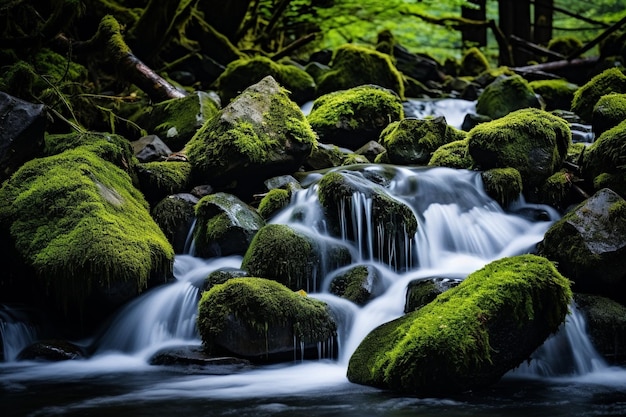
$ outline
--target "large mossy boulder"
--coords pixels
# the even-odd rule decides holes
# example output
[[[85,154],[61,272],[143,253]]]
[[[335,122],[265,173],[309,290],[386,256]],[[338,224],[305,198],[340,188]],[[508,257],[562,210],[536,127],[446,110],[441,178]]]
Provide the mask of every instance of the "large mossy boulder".
[[[255,209],[251,207],[233,195],[225,193],[216,193],[201,198],[195,208],[196,216],[196,224],[194,232],[195,246],[195,255],[206,258],[212,257],[234,255],[243,255],[248,248],[255,234],[264,226],[265,222]]]
[[[626,119],[616,126],[608,130],[598,137],[595,142],[585,149],[582,158],[581,170],[584,178],[593,184],[596,190],[603,188],[610,188],[621,195],[626,197],[626,167],[624,163],[626,156]]]
[[[478,98],[476,105],[476,112],[494,119],[498,119],[516,110],[527,108],[541,108],[540,103],[535,93],[524,78],[518,75],[502,76],[497,78],[485,88]]]
[[[289,99],[285,90],[271,77],[266,77],[258,83],[248,88],[202,127],[187,145],[186,151],[195,179],[217,186],[224,186],[235,182],[241,187],[261,187],[264,180],[278,175],[289,174],[297,170],[316,142],[316,136],[299,107]]]
[[[210,290],[203,293],[198,308],[198,326],[204,349],[212,354],[228,354],[256,361],[292,361],[296,359],[319,359],[318,346],[323,345],[327,353],[326,358],[334,357],[333,348],[336,336],[336,324],[324,302],[310,298],[302,292],[294,292],[277,282],[261,278],[232,278],[225,283],[213,286]]]
[[[340,172],[331,172],[324,175],[318,183],[319,200],[326,213],[330,229],[338,236],[344,237],[358,243],[362,256],[366,259],[377,259],[397,269],[405,268],[410,262],[410,254],[405,251],[417,230],[417,219],[411,208],[405,203],[391,196],[384,187],[369,180],[357,172],[348,170]]]
[[[483,170],[494,168],[515,168],[520,172],[524,186],[524,190],[530,192],[537,188],[550,176],[559,170],[566,156],[571,140],[571,132],[568,124],[561,118],[539,109],[521,109],[499,119],[477,125],[468,133],[468,151],[478,167]]]
[[[138,124],[150,134],[155,134],[174,152],[180,151],[204,123],[218,113],[219,107],[215,100],[206,92],[197,91],[182,98],[176,98],[156,103],[143,109],[136,119]]]
[[[612,93],[626,93],[626,75],[618,68],[610,68],[595,76],[589,81],[578,89],[575,93],[571,105],[571,110],[583,119],[583,121],[590,123],[592,119],[594,108],[602,96]]]
[[[248,87],[268,76],[272,77],[283,87],[290,92],[290,98],[298,104],[302,104],[314,98],[316,88],[314,79],[305,70],[293,65],[277,63],[266,57],[257,56],[257,57],[240,59],[229,63],[225,70],[216,81],[217,90],[224,104],[228,103]]]
[[[532,254],[498,260],[471,274],[457,287],[450,289],[422,308],[376,328],[363,340],[350,359],[347,373],[349,381],[419,396],[443,396],[484,387],[496,382],[508,371],[521,363],[553,333],[565,319],[572,294],[568,282],[547,259]]]
[[[538,245],[539,253],[558,263],[559,270],[573,281],[575,291],[606,296],[622,303],[626,302],[626,201],[610,189],[602,189],[567,214],[547,231],[543,241]]]
[[[140,192],[133,187],[130,177],[115,165],[102,159],[84,146],[55,155],[30,161],[22,166],[0,189],[0,226],[8,231],[15,244],[16,251],[35,272],[39,292],[48,297],[51,305],[75,322],[77,316],[87,321],[101,319],[114,308],[134,297],[148,287],[149,283],[164,282],[171,274],[174,253],[170,244],[150,215],[147,203]]]
[[[344,90],[363,85],[372,84],[387,88],[397,93],[399,97],[404,98],[404,85],[401,74],[393,64],[390,56],[372,49],[362,46],[348,44],[335,49],[331,63],[331,69],[320,76],[318,83],[318,94],[322,95],[340,90]]]
[[[380,142],[387,151],[385,157],[389,163],[400,165],[426,165],[431,158],[433,153],[440,147],[449,142],[454,136],[448,133],[449,126],[447,124],[445,118],[441,117],[423,119],[411,118],[406,118],[398,122],[391,123],[388,127],[384,129],[380,136]]]
[[[626,94],[613,93],[601,97],[596,104],[593,110],[592,119],[592,124],[593,132],[598,136],[599,136],[606,131],[616,126],[626,119]]]
[[[351,256],[347,247],[324,242],[286,225],[274,224],[268,224],[259,230],[253,239],[242,260],[242,269],[246,270],[250,276],[256,276],[275,280],[293,290],[303,290],[312,292],[319,291],[323,280],[323,271],[333,270],[350,262]]]
[[[318,134],[320,142],[337,145],[355,150],[372,140],[377,141],[381,132],[389,123],[401,120],[404,116],[404,112],[401,99],[391,91],[372,85],[366,85],[327,94],[316,99],[308,118],[312,128]]]

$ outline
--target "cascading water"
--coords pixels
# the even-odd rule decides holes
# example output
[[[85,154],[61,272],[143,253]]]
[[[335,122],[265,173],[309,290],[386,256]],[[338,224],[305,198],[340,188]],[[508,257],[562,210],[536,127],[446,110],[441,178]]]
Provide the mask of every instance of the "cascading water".
[[[37,327],[29,322],[27,315],[17,309],[2,305],[0,305],[0,344],[2,348],[1,357],[4,361],[12,361],[16,359],[21,350],[37,339],[38,335]]]

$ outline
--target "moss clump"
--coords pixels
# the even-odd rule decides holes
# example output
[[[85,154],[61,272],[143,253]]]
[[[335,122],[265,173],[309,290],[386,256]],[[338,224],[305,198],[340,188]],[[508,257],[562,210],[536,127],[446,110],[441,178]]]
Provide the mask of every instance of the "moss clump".
[[[390,56],[366,47],[348,44],[336,49],[331,62],[331,70],[321,75],[318,84],[318,94],[325,94],[336,91],[348,89],[362,85],[372,84],[393,90],[402,98],[404,97],[404,86],[401,74],[393,64]]]
[[[518,365],[543,342],[549,334],[556,331],[565,318],[572,295],[568,280],[558,273],[553,264],[544,258],[533,255],[525,255],[496,261],[471,274],[459,285],[441,294],[432,302],[418,310],[377,328],[366,337],[351,357],[348,368],[348,378],[353,382],[419,395],[445,395],[484,386],[497,381],[504,373]]]
[[[406,298],[404,312],[406,313],[417,310],[431,302],[440,294],[447,290],[456,286],[462,281],[458,279],[442,278],[433,278],[431,279],[421,279],[411,281],[407,287]]]
[[[256,336],[250,343],[254,343],[256,339],[260,339],[266,343],[266,353],[272,350],[270,335],[278,328],[286,327],[291,336],[290,345],[296,339],[305,343],[323,342],[336,336],[336,326],[325,303],[308,297],[299,292],[294,292],[277,282],[265,278],[233,278],[224,283],[213,286],[210,290],[203,293],[198,308],[198,327],[204,348],[210,352],[219,351],[222,334],[235,322]]]
[[[626,93],[626,76],[619,68],[610,68],[595,76],[588,82],[582,86],[575,92],[571,105],[571,110],[582,118],[585,122],[592,122],[593,110],[602,96],[612,93]]]
[[[476,76],[490,69],[490,65],[488,61],[482,52],[477,47],[472,47],[466,51],[461,60],[460,75],[472,76]]]
[[[428,163],[429,166],[440,166],[461,169],[470,169],[474,163],[468,152],[468,139],[464,139],[451,142],[441,146],[433,153]]]
[[[315,92],[315,82],[311,76],[305,71],[293,65],[288,65],[277,63],[266,57],[258,56],[257,57],[240,59],[229,63],[225,70],[220,76],[215,83],[219,94],[224,103],[228,103],[235,97],[248,87],[267,76],[272,76],[277,82],[291,93],[291,99],[301,104],[313,99]]]
[[[291,194],[288,190],[282,189],[272,189],[263,197],[259,204],[258,209],[259,214],[266,220],[270,219],[274,215],[289,204],[291,198]]]
[[[502,207],[506,207],[511,203],[518,199],[522,191],[522,179],[518,170],[514,168],[495,168],[483,172],[481,175],[486,193],[499,203]]]
[[[373,267],[365,265],[357,265],[342,273],[336,276],[331,283],[330,288],[331,293],[348,300],[358,305],[363,305],[370,301],[374,296],[378,295],[381,285],[381,278]]]
[[[468,133],[468,151],[478,167],[484,170],[509,167],[517,169],[521,174],[525,191],[531,191],[538,187],[551,175],[559,169],[564,160],[571,141],[571,132],[568,124],[561,118],[539,109],[521,109],[499,119],[477,125]]]
[[[381,133],[380,141],[387,151],[387,157],[389,162],[394,164],[415,165],[423,165],[427,164],[431,157],[433,152],[446,143],[449,136],[447,131],[448,126],[444,117],[422,119],[408,118],[400,121],[392,123]]]
[[[575,37],[569,36],[563,36],[559,37],[552,38],[549,42],[547,46],[548,49],[559,54],[563,55],[563,57],[567,57],[581,49],[583,45],[581,40]]]
[[[600,98],[593,109],[592,122],[593,131],[598,136],[611,128],[616,126],[621,122],[626,119],[626,94],[616,94],[608,94]]]
[[[476,108],[477,113],[488,116],[493,119],[497,119],[517,110],[530,107],[537,108],[541,107],[539,102],[534,92],[525,79],[518,75],[500,77],[487,86],[477,99]]]
[[[140,192],[134,188],[128,175],[116,166],[100,158],[90,151],[80,147],[57,155],[29,161],[7,181],[0,191],[0,224],[9,230],[18,251],[36,271],[43,291],[50,294],[58,308],[69,313],[89,309],[88,297],[118,286],[131,286],[130,297],[145,289],[151,277],[162,279],[171,272],[174,253],[163,233],[150,216],[147,204]]]
[[[571,180],[572,174],[565,170],[561,170],[548,178],[539,190],[539,200],[544,203],[562,210],[566,209],[568,204],[568,199],[572,185]]]
[[[378,140],[381,131],[391,122],[401,120],[404,116],[404,112],[401,99],[391,91],[373,86],[361,86],[342,91],[337,91],[320,97],[314,101],[312,110],[307,119],[313,129],[318,135],[321,142],[342,146],[355,150],[372,140]]]
[[[165,198],[155,205],[152,211],[152,216],[163,232],[168,240],[172,245],[176,253],[184,253],[186,242],[189,230],[195,217],[195,203],[192,195],[188,195],[180,194],[178,195],[172,195]]]
[[[139,186],[146,198],[151,204],[155,204],[164,198],[168,195],[178,193],[187,189],[191,182],[191,166],[188,162],[176,161],[166,161],[164,162],[156,161],[154,162],[141,163],[137,165],[137,170],[139,182]]]
[[[583,176],[590,181],[595,181],[595,178],[603,174],[610,174],[623,176],[626,172],[626,168],[624,162],[626,159],[626,119],[616,126],[608,130],[601,135],[585,150],[581,167]]]
[[[545,110],[553,110],[557,109],[562,110],[566,110],[570,108],[573,97],[578,88],[578,86],[563,79],[559,79],[557,80],[539,80],[529,82],[529,87],[537,94],[541,96],[545,103]]]

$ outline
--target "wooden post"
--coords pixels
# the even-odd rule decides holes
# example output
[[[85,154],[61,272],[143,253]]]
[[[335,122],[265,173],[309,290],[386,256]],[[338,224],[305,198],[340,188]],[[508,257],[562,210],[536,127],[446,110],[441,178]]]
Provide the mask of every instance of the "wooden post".
[[[509,39],[512,34],[528,41],[531,37],[530,1],[531,0],[499,0],[499,25],[506,38]],[[532,56],[524,51],[516,49],[512,51],[514,65],[525,65]],[[503,51],[499,52],[502,56]]]
[[[464,47],[471,46],[479,46],[483,47],[487,45],[487,27],[469,28],[462,30],[462,42]],[[461,14],[462,18],[474,21],[486,21],[486,0],[470,0],[471,3],[475,4],[478,8],[472,8],[464,6],[461,9]]]

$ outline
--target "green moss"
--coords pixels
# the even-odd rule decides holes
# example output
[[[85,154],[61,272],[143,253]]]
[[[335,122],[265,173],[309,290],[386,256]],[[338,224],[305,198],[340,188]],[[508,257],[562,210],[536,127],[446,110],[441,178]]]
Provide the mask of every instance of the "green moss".
[[[560,54],[567,57],[576,52],[582,48],[583,44],[581,40],[575,37],[571,36],[562,36],[558,37],[555,37],[550,40],[547,46],[548,49],[552,51]]]
[[[318,85],[318,94],[325,94],[336,91],[348,89],[367,84],[374,84],[395,91],[400,97],[404,98],[404,86],[401,73],[394,66],[390,56],[362,46],[347,44],[338,48],[334,53],[331,65],[331,70],[321,75]]]
[[[151,213],[152,216],[163,232],[170,243],[174,246],[175,241],[180,231],[181,225],[191,225],[192,221],[195,217],[194,205],[190,201],[174,196],[170,196],[157,203]]]
[[[540,104],[534,92],[525,79],[518,75],[498,78],[486,87],[477,99],[476,108],[477,113],[488,116],[493,119],[500,118],[516,110],[530,107],[539,108]]]
[[[330,315],[325,303],[308,297],[299,292],[293,292],[280,283],[267,279],[246,277],[248,278],[233,278],[222,284],[215,285],[209,290],[203,293],[198,308],[198,327],[204,347],[209,351],[214,350],[216,338],[223,332],[232,317],[267,338],[273,327],[291,326],[295,337],[306,343],[323,341],[336,336],[336,326]]]
[[[431,166],[441,166],[460,169],[470,169],[474,163],[468,152],[468,139],[464,139],[451,142],[441,146],[433,153],[428,165]]]
[[[431,157],[433,152],[446,143],[449,136],[447,133],[448,127],[443,117],[428,119],[421,119],[407,118],[400,121],[392,123],[381,133],[380,141],[387,151],[387,157],[390,163],[408,165],[419,164],[423,165],[427,164]]]
[[[279,211],[288,205],[291,199],[291,195],[289,191],[284,189],[272,189],[263,197],[259,204],[258,209],[259,214],[266,220],[270,218]]]
[[[595,140],[585,151],[583,156],[582,171],[583,175],[586,179],[591,180],[604,173],[609,174],[618,174],[623,175],[626,171],[624,164],[626,156],[626,119],[616,126],[606,131]]]
[[[618,125],[621,121],[626,120],[626,94],[608,94],[600,98],[593,109],[592,124],[594,133],[598,136],[605,132],[607,130]]]
[[[504,368],[498,370],[499,376],[522,361],[524,357],[509,358],[512,353],[499,350],[507,345],[500,338],[506,339],[511,336],[494,334],[496,323],[509,323],[512,332],[519,331],[526,326],[535,324],[544,327],[545,336],[556,330],[565,318],[572,295],[568,280],[559,274],[553,264],[543,258],[531,254],[496,261],[471,274],[459,285],[441,294],[432,302],[420,309],[379,327],[370,333],[356,350],[349,362],[348,377],[351,381],[387,388],[398,391],[422,394],[435,393],[448,394],[460,389],[466,389],[486,383],[481,380],[486,370],[498,362],[496,358],[508,362]]]
[[[557,80],[539,80],[529,82],[529,86],[534,92],[542,97],[546,105],[545,109],[549,111],[557,109],[566,110],[570,108],[574,94],[579,87],[575,84],[571,83],[564,79],[559,79]]]
[[[154,162],[140,163],[137,167],[140,188],[150,203],[151,202],[155,203],[169,195],[185,191],[191,183],[191,166],[188,162],[172,161],[156,161]]]
[[[511,203],[518,199],[522,191],[522,179],[518,170],[514,168],[495,168],[483,172],[481,175],[486,193],[499,203],[502,207],[506,207]]]
[[[351,268],[346,272],[335,277],[331,283],[330,290],[331,293],[351,301],[359,305],[364,305],[371,299],[372,293],[373,281],[374,277],[370,276],[370,269],[364,265],[358,265]]]
[[[227,103],[235,97],[242,91],[249,86],[259,81],[266,76],[271,76],[282,86],[291,92],[291,98],[296,102],[301,104],[312,99],[315,92],[315,83],[313,79],[307,72],[293,65],[286,65],[277,63],[265,57],[257,56],[257,57],[241,59],[231,62],[216,81],[218,92],[224,103]]]
[[[562,170],[557,172],[548,178],[542,186],[539,193],[541,202],[561,209],[566,209],[565,204],[571,188],[571,175],[568,171]]]
[[[149,214],[147,204],[140,192],[133,187],[128,174],[82,147],[52,156],[29,161],[6,182],[0,191],[0,224],[9,229],[18,251],[37,272],[43,290],[49,292],[61,310],[82,310],[87,297],[98,289],[103,289],[122,283],[132,283],[138,293],[146,288],[149,277],[171,272],[173,256],[172,247]]]
[[[480,74],[490,69],[490,65],[488,61],[482,52],[477,47],[472,47],[465,52],[462,58],[461,62],[460,75],[464,75],[475,76]]]
[[[612,93],[626,93],[626,76],[619,68],[610,68],[595,76],[588,82],[582,86],[575,92],[571,105],[571,110],[582,118],[585,122],[591,122],[594,108],[602,96]]]

